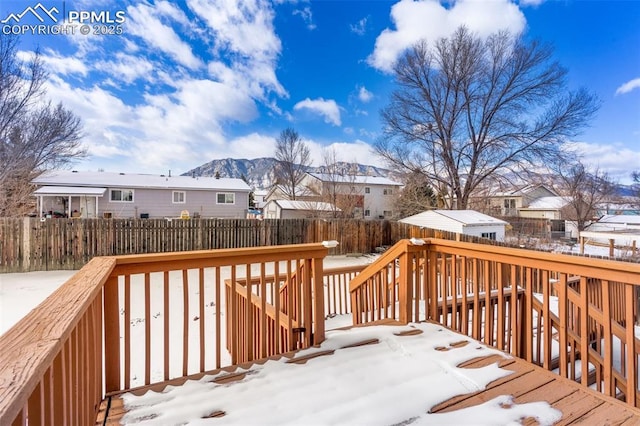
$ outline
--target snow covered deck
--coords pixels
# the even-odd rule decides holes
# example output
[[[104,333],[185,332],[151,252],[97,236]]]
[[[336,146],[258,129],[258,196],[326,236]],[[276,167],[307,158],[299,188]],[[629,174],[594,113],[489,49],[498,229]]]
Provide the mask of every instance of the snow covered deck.
[[[520,359],[515,358],[433,323],[402,325],[390,319],[367,326],[327,332],[327,339],[319,346],[236,367],[230,367],[137,389],[113,394],[103,401],[96,424],[103,425],[136,424],[196,424],[203,419],[219,418],[221,423],[252,424],[492,424],[535,423],[544,425],[583,422],[590,424],[639,424],[640,412],[615,399],[605,396]]]

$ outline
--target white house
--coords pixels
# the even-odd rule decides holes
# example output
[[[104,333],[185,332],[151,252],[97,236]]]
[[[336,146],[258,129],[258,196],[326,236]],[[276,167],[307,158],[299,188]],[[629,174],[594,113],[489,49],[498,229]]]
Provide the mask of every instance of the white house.
[[[120,218],[135,218],[182,217],[186,211],[192,217],[245,218],[251,189],[242,179],[141,174],[98,172],[54,171],[46,173],[32,181],[38,188],[34,193],[38,201],[38,211],[42,216],[57,215],[87,218],[105,217]]]
[[[418,214],[401,219],[400,222],[422,227],[452,232],[500,241],[504,241],[506,227],[509,226],[507,222],[487,215],[474,210],[429,210]]]
[[[254,198],[254,205],[256,209],[262,210],[264,207],[266,203],[266,197],[268,193],[268,191],[264,189],[258,189],[254,191],[253,190]]]
[[[387,178],[378,176],[352,175],[347,174],[341,175],[321,173],[306,173],[300,184],[301,187],[321,197],[331,194],[339,194],[342,198],[346,197],[350,199],[353,206],[353,216],[357,218],[372,219],[388,219],[394,217],[394,205],[395,197],[402,188],[402,184]]]
[[[336,211],[341,210],[329,203],[315,201],[293,200],[270,200],[265,206],[263,212],[264,219],[297,219],[301,218],[332,217]]]

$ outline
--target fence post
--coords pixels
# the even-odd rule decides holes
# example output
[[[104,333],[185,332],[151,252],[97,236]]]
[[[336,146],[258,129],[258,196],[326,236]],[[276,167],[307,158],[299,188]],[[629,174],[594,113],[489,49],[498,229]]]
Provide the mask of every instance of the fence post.
[[[31,259],[31,218],[25,217],[23,220],[22,245],[22,271],[27,273],[30,269]]]

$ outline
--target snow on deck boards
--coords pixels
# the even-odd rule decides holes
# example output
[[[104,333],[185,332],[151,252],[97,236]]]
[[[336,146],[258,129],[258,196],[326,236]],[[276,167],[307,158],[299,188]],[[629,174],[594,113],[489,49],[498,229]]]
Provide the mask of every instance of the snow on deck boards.
[[[231,367],[191,377],[190,381],[180,380],[144,387],[132,394],[114,395],[104,402],[96,424],[204,424],[216,423],[255,424],[400,424],[507,424],[524,420],[525,424],[563,424],[590,419],[599,423],[640,423],[640,411],[540,368],[433,323],[420,323],[406,326],[396,325],[364,327],[328,332],[326,341],[320,346],[238,367]]]

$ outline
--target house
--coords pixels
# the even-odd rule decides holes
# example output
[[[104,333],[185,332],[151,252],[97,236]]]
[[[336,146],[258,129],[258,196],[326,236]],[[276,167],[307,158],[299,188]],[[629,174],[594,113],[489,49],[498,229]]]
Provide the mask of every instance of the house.
[[[430,210],[398,220],[400,222],[423,227],[468,235],[500,241],[504,241],[505,233],[508,223],[502,220],[487,215],[474,210]]]
[[[150,218],[195,217],[242,218],[246,216],[251,189],[242,179],[141,174],[101,172],[53,171],[44,174],[31,182],[39,188],[34,192],[38,202],[38,211],[43,217],[59,216],[89,218]]]
[[[574,216],[571,205],[572,201],[571,197],[555,196],[551,197],[542,197],[534,201],[527,207],[520,208],[519,213],[520,217],[528,218],[549,219],[550,235],[553,238],[559,237],[564,238],[566,237],[577,238],[579,234],[577,221],[573,220]]]
[[[571,197],[553,196],[542,197],[534,201],[525,207],[520,207],[519,212],[521,217],[552,219],[565,219],[567,215],[565,211],[569,208],[571,201]]]
[[[480,210],[486,213],[501,216],[519,216],[520,209],[528,207],[537,200],[544,197],[555,197],[559,195],[547,186],[540,184],[530,184],[505,190],[503,189],[489,188],[482,190],[480,194],[476,194],[471,201],[471,205]]]
[[[266,204],[266,199],[268,192],[267,190],[263,189],[258,189],[254,191],[253,190],[254,203],[254,207],[255,209],[262,210]]]
[[[287,219],[310,218],[327,218],[334,217],[336,212],[341,210],[330,203],[317,201],[293,200],[281,200],[272,200],[267,203],[264,208],[263,213],[265,219]]]
[[[340,207],[346,214],[355,218],[374,219],[388,219],[394,217],[394,204],[395,198],[401,189],[403,184],[384,177],[359,175],[318,173],[305,173],[301,182],[300,187],[314,194],[319,199],[328,200]]]

